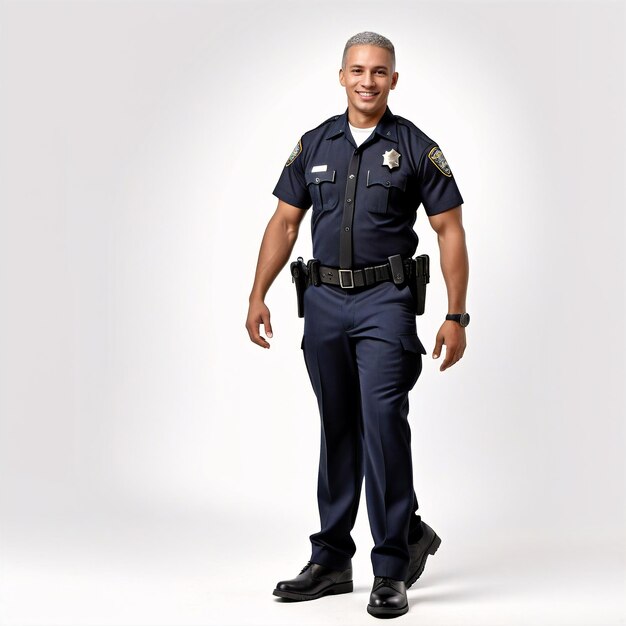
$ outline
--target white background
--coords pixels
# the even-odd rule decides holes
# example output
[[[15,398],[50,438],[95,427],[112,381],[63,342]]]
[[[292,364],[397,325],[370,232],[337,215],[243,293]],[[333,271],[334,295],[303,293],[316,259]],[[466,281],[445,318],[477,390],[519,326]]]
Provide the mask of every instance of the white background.
[[[244,325],[260,239],[277,201],[270,193],[299,135],[347,107],[337,76],[345,40],[360,30],[376,30],[395,42],[399,80],[388,105],[440,143],[461,189],[470,265],[468,347],[463,360],[442,374],[429,355],[411,397],[414,473],[420,511],[444,541],[409,596],[408,624],[601,625],[626,624],[625,572],[624,215],[625,8],[622,2],[395,2],[2,2],[0,6],[0,623],[4,625],[364,624],[372,578],[369,529],[364,494],[355,531],[355,593],[289,605],[271,596],[276,581],[295,576],[310,556],[309,534],[319,529],[316,496],[320,420],[299,347],[302,328],[287,267],[267,295],[275,334],[269,352],[250,343]],[[421,207],[415,227],[433,268],[425,315],[418,319],[418,332],[430,354],[447,305],[435,236]],[[308,258],[311,250],[308,215],[293,253]]]

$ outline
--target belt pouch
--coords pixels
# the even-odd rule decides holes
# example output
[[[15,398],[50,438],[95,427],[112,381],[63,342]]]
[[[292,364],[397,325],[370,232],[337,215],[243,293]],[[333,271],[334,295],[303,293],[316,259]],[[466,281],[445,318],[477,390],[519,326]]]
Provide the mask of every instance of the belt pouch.
[[[319,266],[320,268],[320,263],[318,259],[310,259],[307,263],[307,268],[309,281],[307,282],[317,287],[321,284],[321,280]]]

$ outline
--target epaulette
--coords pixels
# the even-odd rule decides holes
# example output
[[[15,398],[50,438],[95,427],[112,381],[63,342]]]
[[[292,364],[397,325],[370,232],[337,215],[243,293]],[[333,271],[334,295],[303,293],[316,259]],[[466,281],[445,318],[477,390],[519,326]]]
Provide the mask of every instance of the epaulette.
[[[341,116],[339,115],[334,115],[325,120],[317,126],[311,129],[304,134],[306,134],[310,132],[312,132],[320,128],[325,125],[335,121]]]
[[[394,115],[398,124],[402,125],[409,129],[409,131],[416,135],[420,138],[429,143],[435,143],[432,139],[411,121],[403,117],[398,115]]]

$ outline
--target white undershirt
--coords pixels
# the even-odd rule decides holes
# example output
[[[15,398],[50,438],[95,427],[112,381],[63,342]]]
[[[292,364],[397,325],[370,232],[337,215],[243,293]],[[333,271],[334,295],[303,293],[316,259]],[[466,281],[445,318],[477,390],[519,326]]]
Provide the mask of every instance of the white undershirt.
[[[369,137],[376,127],[375,126],[368,128],[358,128],[349,123],[350,130],[357,146],[358,147]]]

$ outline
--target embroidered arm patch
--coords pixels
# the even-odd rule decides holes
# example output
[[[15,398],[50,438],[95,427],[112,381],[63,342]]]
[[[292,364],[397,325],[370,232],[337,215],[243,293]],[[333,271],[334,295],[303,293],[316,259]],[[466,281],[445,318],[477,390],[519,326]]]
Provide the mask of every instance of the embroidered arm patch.
[[[290,166],[302,151],[302,146],[301,139],[300,139],[294,148],[290,155],[285,164],[285,168],[286,167]]]
[[[447,161],[439,147],[435,146],[429,152],[428,156],[431,161],[443,174],[449,177],[452,177],[452,173]]]

